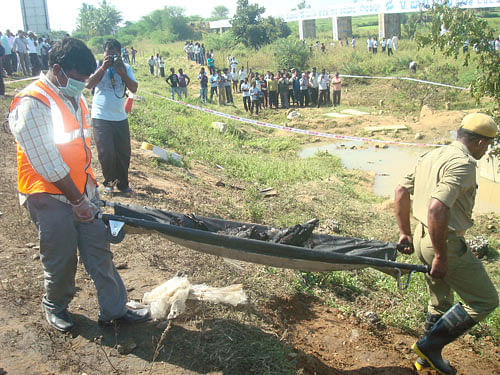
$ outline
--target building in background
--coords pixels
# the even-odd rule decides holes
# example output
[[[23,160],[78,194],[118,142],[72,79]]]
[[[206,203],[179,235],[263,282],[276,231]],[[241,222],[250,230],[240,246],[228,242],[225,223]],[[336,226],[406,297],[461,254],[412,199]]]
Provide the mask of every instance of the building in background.
[[[45,34],[49,32],[50,28],[48,12],[46,0],[20,0],[23,21],[24,31],[32,31],[37,34]]]

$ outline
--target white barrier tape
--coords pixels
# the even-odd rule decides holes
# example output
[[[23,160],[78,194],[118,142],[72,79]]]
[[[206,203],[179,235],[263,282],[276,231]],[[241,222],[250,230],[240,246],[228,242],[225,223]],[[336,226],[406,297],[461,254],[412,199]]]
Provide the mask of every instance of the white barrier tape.
[[[30,77],[22,79],[11,81],[4,81],[4,84],[8,84],[20,82],[25,81],[31,80],[35,80],[39,78],[39,76],[33,76],[35,77]]]
[[[444,145],[438,144],[417,143],[405,142],[400,142],[387,140],[383,140],[351,136],[313,131],[272,124],[260,121],[245,118],[225,113],[194,105],[171,99],[167,97],[141,90],[143,92],[152,96],[166,100],[197,110],[233,120],[253,124],[259,126],[297,133],[312,136],[323,137],[333,139],[339,139],[366,142],[370,142],[388,144],[393,144],[409,146],[428,147],[440,147]]]
[[[406,77],[389,77],[373,76],[369,76],[349,75],[339,74],[340,77],[356,78],[371,79],[376,79],[399,80],[406,80],[433,85],[452,88],[462,90],[468,91],[471,89],[462,87],[446,84],[418,79]]]

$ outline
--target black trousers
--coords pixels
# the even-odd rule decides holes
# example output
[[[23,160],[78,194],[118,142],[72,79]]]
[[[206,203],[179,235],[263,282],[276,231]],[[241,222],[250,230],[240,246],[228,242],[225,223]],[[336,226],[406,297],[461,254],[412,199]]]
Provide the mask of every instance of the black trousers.
[[[276,91],[269,91],[269,106],[271,109],[274,105],[275,108],[278,108],[278,92]]]
[[[40,75],[41,69],[41,63],[39,58],[37,54],[35,53],[30,53],[29,56],[31,64],[32,70],[32,75],[35,76],[36,76]]]
[[[250,96],[244,96],[243,98],[243,102],[245,110],[246,111],[248,112],[250,110],[251,106],[250,100]]]
[[[254,110],[254,108],[257,115],[259,112],[259,101],[257,100],[252,100],[251,102],[250,113],[253,114]]]
[[[320,89],[311,87],[310,89],[311,97],[311,102],[315,105],[317,104],[318,98],[318,94],[319,90]]]
[[[233,99],[232,93],[231,86],[225,86],[226,98],[227,103],[231,103],[234,104]]]
[[[333,105],[335,106],[340,105],[341,91],[342,90],[334,90],[333,93]]]
[[[110,187],[116,180],[116,185],[119,190],[123,190],[129,187],[128,175],[128,171],[130,163],[131,151],[130,136],[128,119],[121,121],[110,121],[92,118],[92,123],[94,139],[98,154],[98,158],[101,165],[104,180],[103,184]]]
[[[211,87],[210,90],[210,101],[212,104],[214,93],[218,98],[218,94],[217,87]]]

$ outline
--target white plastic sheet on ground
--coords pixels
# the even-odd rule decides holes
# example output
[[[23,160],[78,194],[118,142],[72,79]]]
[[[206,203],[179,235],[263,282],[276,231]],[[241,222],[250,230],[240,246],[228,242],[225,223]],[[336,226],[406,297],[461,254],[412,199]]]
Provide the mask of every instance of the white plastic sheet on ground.
[[[153,320],[174,319],[180,315],[186,310],[186,299],[205,301],[213,303],[223,303],[235,306],[248,303],[248,299],[244,291],[242,284],[236,284],[221,288],[213,287],[204,284],[192,285],[186,276],[176,276],[156,287],[150,292],[144,294],[142,302],[149,306]]]

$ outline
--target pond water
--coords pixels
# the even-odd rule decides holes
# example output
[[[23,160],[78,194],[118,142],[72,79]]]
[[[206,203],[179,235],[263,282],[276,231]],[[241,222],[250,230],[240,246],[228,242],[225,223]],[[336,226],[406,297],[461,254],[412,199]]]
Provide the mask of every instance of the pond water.
[[[381,196],[386,196],[393,198],[394,189],[400,181],[403,176],[413,168],[419,156],[428,150],[427,148],[391,145],[387,148],[378,148],[371,146],[364,148],[360,148],[364,143],[360,141],[339,141],[335,143],[311,146],[306,147],[299,152],[299,157],[304,158],[311,157],[320,152],[326,152],[340,157],[343,165],[347,168],[373,172],[376,174],[373,189],[375,194]],[[478,182],[479,187],[474,210],[477,213],[484,213],[491,212],[500,213],[500,183],[485,178],[479,177]]]

